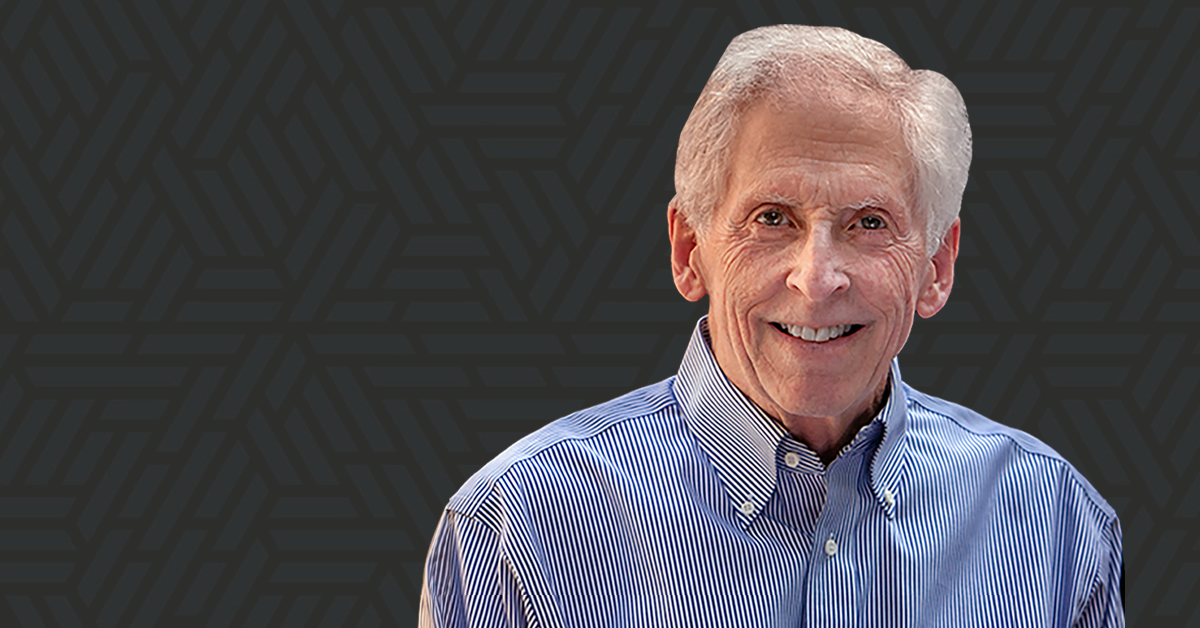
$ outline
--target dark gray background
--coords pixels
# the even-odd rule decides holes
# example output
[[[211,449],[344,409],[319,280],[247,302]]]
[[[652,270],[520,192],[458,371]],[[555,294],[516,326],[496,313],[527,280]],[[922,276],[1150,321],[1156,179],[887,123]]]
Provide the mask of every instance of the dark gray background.
[[[701,306],[682,301],[670,282],[664,217],[678,132],[708,73],[733,34],[778,21],[839,25],[887,43],[914,66],[942,71],[958,84],[968,104],[976,141],[955,290],[944,312],[918,324],[901,358],[906,381],[1045,439],[1081,469],[1122,516],[1129,579],[1128,618],[1149,625],[1200,625],[1198,512],[1200,232],[1199,8],[1182,2],[969,1],[965,2],[563,2],[447,0],[436,2],[110,2],[6,0],[0,11],[0,626],[414,626],[425,549],[444,501],[477,467],[515,439],[556,417],[672,374]]]

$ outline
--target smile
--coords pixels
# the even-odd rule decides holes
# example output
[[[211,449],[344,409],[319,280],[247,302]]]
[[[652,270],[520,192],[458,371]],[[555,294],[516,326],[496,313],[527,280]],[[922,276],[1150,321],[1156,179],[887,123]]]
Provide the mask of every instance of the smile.
[[[859,324],[848,324],[817,328],[783,323],[771,323],[775,328],[796,338],[811,342],[823,343],[844,336],[852,335],[864,326]]]

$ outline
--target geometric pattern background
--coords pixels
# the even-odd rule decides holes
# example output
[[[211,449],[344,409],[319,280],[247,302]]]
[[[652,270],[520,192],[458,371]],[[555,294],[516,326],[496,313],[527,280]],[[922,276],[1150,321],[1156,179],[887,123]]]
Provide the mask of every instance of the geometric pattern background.
[[[665,215],[679,130],[717,58],[735,33],[780,22],[840,25],[887,44],[915,67],[938,70],[954,80],[968,104],[975,142],[955,289],[944,311],[917,324],[901,358],[906,382],[1041,437],[1077,466],[1115,507],[1123,523],[1130,623],[1200,626],[1200,115],[1200,8],[1190,2],[1035,0],[539,2],[534,0],[105,2],[8,0],[0,10],[0,626],[415,626],[422,564],[440,509],[465,478],[515,439],[560,416],[674,374],[693,325],[706,307],[679,298],[670,280]]]

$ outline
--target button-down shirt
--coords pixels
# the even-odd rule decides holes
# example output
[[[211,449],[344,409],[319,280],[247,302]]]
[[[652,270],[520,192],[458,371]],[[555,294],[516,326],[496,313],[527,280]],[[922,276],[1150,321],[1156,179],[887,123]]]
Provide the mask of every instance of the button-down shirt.
[[[730,383],[713,359],[703,319],[696,329],[677,376],[559,420],[519,441],[473,476],[451,500],[440,523],[428,557],[421,608],[421,626],[723,626],[1123,626],[1121,528],[1112,508],[1069,463],[1037,439],[904,385],[893,360],[886,405],[827,466]]]

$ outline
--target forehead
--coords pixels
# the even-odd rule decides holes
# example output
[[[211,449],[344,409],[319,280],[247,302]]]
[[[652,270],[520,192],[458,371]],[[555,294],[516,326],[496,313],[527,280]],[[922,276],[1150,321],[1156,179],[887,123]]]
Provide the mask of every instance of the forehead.
[[[744,112],[731,155],[730,192],[736,195],[785,195],[820,196],[821,202],[838,203],[870,200],[856,197],[885,197],[908,206],[911,196],[912,163],[908,156],[898,115],[888,101],[876,93],[853,85],[828,85],[805,90],[803,94],[784,96],[775,95],[760,99]]]

